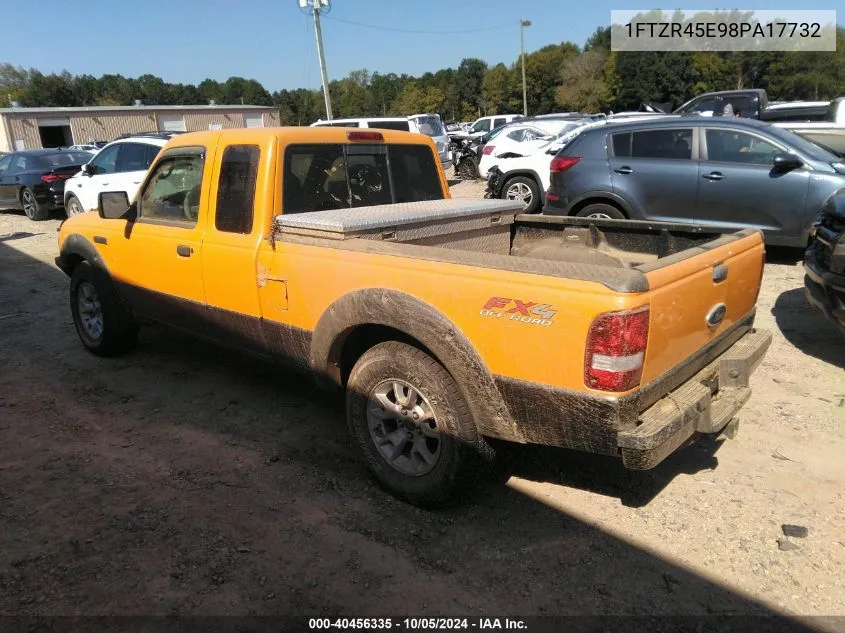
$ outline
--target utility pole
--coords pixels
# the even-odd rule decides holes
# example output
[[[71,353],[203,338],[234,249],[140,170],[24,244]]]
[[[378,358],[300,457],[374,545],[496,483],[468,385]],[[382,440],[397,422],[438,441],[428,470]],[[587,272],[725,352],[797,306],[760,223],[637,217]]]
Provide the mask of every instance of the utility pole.
[[[527,94],[526,79],[525,62],[524,39],[524,28],[532,25],[531,20],[520,19],[520,43],[521,49],[522,71],[523,102],[523,115],[527,117]]]
[[[333,118],[323,45],[320,18],[321,13],[327,13],[331,10],[330,0],[298,0],[300,9],[304,12],[308,12],[312,13],[315,27],[316,38],[324,95],[327,120],[332,120]]]

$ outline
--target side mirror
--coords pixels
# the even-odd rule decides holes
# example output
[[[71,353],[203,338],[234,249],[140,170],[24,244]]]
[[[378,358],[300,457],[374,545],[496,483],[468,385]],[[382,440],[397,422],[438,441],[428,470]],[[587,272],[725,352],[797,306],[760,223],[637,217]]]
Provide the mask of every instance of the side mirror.
[[[798,168],[802,166],[803,162],[799,157],[794,154],[786,152],[782,152],[774,155],[773,160],[773,165],[775,169],[786,170]]]
[[[106,219],[129,219],[127,212],[131,209],[126,192],[120,191],[118,192],[100,192],[98,199],[98,213],[101,218]]]
[[[89,177],[93,175],[93,171],[89,164],[83,164],[81,168],[82,173],[87,176]]]

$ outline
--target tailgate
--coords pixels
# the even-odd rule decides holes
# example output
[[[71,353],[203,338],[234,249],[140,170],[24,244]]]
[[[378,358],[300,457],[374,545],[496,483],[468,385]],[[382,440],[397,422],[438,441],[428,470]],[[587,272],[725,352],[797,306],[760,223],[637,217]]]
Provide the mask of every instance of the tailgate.
[[[755,306],[762,276],[765,254],[761,232],[748,230],[736,234],[724,236],[708,244],[683,251],[642,268],[648,279],[650,290],[650,308],[651,320],[642,379],[642,384],[646,384],[668,372],[716,339],[749,314]]]

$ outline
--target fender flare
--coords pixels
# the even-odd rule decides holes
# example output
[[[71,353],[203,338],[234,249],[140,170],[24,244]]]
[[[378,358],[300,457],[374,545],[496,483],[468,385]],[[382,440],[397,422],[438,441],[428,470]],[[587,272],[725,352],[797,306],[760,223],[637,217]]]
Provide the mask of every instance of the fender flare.
[[[369,325],[386,326],[405,333],[423,345],[455,379],[469,407],[479,434],[517,441],[524,441],[495,383],[493,376],[467,338],[451,321],[432,306],[400,291],[381,288],[369,288],[355,291],[342,296],[330,305],[320,318],[313,332],[309,361],[311,368],[318,376],[327,378],[338,385],[342,382],[339,369],[343,347],[349,335],[358,327]]]
[[[56,264],[69,278],[73,270],[72,261],[76,256],[87,261],[92,265],[110,278],[111,276],[108,267],[100,254],[91,241],[83,235],[79,234],[71,234],[66,238],[62,244],[59,256],[56,259]]]

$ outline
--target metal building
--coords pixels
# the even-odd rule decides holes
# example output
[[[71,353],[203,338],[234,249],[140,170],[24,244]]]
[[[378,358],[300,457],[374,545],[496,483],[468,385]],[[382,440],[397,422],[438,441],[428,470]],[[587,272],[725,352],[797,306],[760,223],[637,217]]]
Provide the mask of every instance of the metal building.
[[[172,106],[148,106],[139,104],[134,106],[50,107],[22,107],[0,108],[0,152],[6,152],[86,143],[90,141],[110,141],[122,135],[133,133],[161,131],[197,131],[215,129],[249,127],[273,127],[281,125],[278,110],[274,107],[243,105],[212,105]]]

